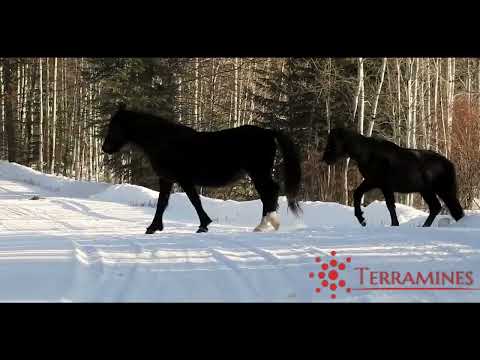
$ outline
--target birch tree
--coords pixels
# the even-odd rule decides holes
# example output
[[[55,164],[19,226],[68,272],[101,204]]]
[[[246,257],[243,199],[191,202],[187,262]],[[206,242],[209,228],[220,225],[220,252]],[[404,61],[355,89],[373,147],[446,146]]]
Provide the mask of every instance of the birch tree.
[[[56,138],[56,132],[57,110],[57,76],[58,60],[55,56],[54,61],[54,68],[53,91],[53,115],[51,125],[51,153],[50,170],[51,175],[54,173],[55,163]]]
[[[382,66],[380,72],[380,79],[377,90],[374,102],[372,117],[369,126],[367,134],[370,137],[372,134],[376,118],[378,106],[378,104],[381,92],[387,65],[387,58],[385,57],[382,62]]]
[[[5,96],[4,100],[5,108],[5,127],[7,139],[8,153],[8,161],[13,162],[17,162],[16,124],[17,113],[16,108],[16,98],[18,100],[14,84],[14,75],[17,71],[16,70],[17,65],[15,60],[9,59],[5,59],[3,65],[3,81]]]
[[[39,66],[39,108],[40,106],[39,113],[39,125],[38,123],[39,130],[38,137],[39,135],[38,144],[38,167],[39,171],[43,172],[43,75],[42,58],[39,58],[38,62]]]

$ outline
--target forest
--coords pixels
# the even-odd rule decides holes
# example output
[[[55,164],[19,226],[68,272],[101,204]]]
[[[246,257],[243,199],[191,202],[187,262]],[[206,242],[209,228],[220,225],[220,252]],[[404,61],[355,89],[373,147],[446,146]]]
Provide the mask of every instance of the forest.
[[[119,102],[124,102],[129,109],[152,113],[192,127],[199,131],[212,131],[250,124],[286,131],[301,149],[303,163],[302,200],[339,202],[351,206],[353,191],[362,180],[354,163],[347,159],[332,166],[321,163],[321,157],[329,130],[338,126],[348,126],[367,136],[381,136],[401,146],[438,151],[456,164],[460,201],[465,208],[478,207],[480,173],[480,59],[468,58],[52,58],[0,58],[0,159],[28,166],[42,172],[70,177],[80,180],[130,183],[157,189],[158,181],[143,154],[133,147],[128,147],[120,154],[109,156],[102,153],[101,146],[107,125]],[[245,179],[231,186],[219,189],[200,189],[202,195],[224,199],[248,200],[258,197],[249,179]],[[397,202],[420,208],[425,208],[420,195],[397,195]],[[367,203],[382,196],[373,192],[364,198]],[[282,176],[279,157],[274,176]]]

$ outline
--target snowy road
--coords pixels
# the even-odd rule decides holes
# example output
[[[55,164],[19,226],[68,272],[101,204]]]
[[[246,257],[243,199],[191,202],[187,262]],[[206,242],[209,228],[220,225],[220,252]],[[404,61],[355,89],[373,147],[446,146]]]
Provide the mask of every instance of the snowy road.
[[[420,228],[416,226],[426,217],[419,211],[399,208],[400,228],[392,228],[373,222],[380,210],[384,219],[388,219],[386,209],[377,204],[367,208],[366,216],[373,224],[363,229],[354,222],[351,209],[337,204],[313,203],[304,204],[305,216],[301,224],[288,218],[282,202],[281,216],[285,222],[278,233],[254,233],[250,230],[259,216],[259,202],[239,203],[210,200],[205,207],[215,220],[208,234],[196,234],[197,222],[194,212],[181,194],[172,197],[171,204],[166,214],[165,231],[151,235],[142,234],[154,215],[153,207],[135,207],[123,204],[78,197],[61,197],[57,192],[4,177],[7,165],[0,172],[0,301],[74,301],[155,301],[303,302],[398,301],[480,301],[480,291],[435,291],[361,290],[358,267],[367,267],[372,270],[409,272],[450,271],[473,272],[474,287],[480,287],[480,215],[473,214],[463,223],[442,227]],[[342,275],[347,285],[334,292],[324,287],[319,294],[315,291],[322,281],[316,277],[321,267],[315,260],[319,256],[323,264],[333,249],[339,261],[351,256],[351,261]],[[40,200],[30,200],[33,195],[40,195]],[[337,295],[335,301],[329,297],[332,293]],[[315,279],[308,277],[312,271]]]

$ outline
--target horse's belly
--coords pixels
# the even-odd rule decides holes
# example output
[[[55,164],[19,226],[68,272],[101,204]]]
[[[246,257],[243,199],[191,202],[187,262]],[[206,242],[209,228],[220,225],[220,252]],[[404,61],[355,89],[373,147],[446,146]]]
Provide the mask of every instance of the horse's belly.
[[[245,171],[236,171],[232,170],[228,171],[219,171],[212,170],[208,171],[201,171],[193,175],[193,180],[196,185],[204,186],[217,187],[225,186],[237,181],[241,179],[245,175]]]
[[[155,173],[162,179],[174,182],[176,181],[178,177],[178,173],[173,169],[168,167],[163,167],[155,166],[154,169]]]
[[[420,173],[406,173],[404,174],[393,174],[390,178],[391,187],[394,192],[404,193],[408,193],[421,192],[425,187],[424,180]]]

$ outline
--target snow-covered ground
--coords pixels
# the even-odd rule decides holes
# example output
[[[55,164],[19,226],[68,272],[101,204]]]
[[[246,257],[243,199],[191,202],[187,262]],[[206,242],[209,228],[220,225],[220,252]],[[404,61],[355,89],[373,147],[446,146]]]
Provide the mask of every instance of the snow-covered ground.
[[[362,228],[353,216],[353,209],[336,203],[303,202],[304,215],[298,220],[287,212],[285,198],[280,199],[281,229],[277,232],[253,233],[252,229],[260,220],[261,205],[260,201],[240,202],[202,198],[205,210],[214,221],[208,234],[195,234],[199,220],[184,193],[173,194],[165,216],[165,231],[151,235],[143,235],[154,216],[157,193],[139,186],[83,182],[39,173],[23,166],[0,161],[0,301],[48,301],[61,302],[96,301],[255,302],[301,302],[480,301],[480,290],[362,290],[358,267],[367,267],[372,271],[397,272],[471,272],[474,282],[471,287],[480,287],[480,212],[471,212],[458,223],[449,223],[450,216],[439,216],[431,229],[419,227],[428,215],[424,212],[397,204],[397,211],[401,227],[391,228],[389,217],[384,202],[371,203],[364,211],[368,227]],[[332,258],[331,251],[336,251],[336,258],[348,265],[340,277],[346,281],[346,286],[335,291],[323,288],[316,274],[321,270],[320,265]],[[31,200],[34,195],[40,196],[40,200]],[[315,262],[317,256],[321,258],[320,264]],[[343,261],[351,256],[350,264]],[[329,298],[335,292],[337,299]]]

